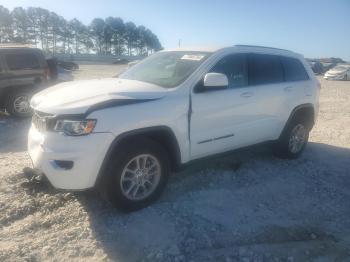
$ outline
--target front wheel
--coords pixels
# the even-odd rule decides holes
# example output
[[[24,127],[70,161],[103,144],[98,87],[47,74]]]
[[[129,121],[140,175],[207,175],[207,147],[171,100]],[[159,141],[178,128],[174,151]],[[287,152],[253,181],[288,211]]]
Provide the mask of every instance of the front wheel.
[[[14,116],[23,118],[31,116],[32,112],[30,105],[30,94],[26,92],[17,92],[19,93],[14,93],[10,94],[7,100],[7,104],[6,109],[9,114]]]
[[[118,149],[107,171],[105,188],[108,198],[116,207],[126,211],[133,211],[145,207],[154,201],[159,197],[165,186],[169,172],[169,163],[166,152],[161,145],[154,141],[147,139],[136,139],[127,143]]]
[[[304,150],[308,141],[309,135],[309,130],[303,121],[299,121],[296,119],[289,124],[277,142],[274,149],[276,155],[283,158],[288,158],[293,159],[299,157]]]

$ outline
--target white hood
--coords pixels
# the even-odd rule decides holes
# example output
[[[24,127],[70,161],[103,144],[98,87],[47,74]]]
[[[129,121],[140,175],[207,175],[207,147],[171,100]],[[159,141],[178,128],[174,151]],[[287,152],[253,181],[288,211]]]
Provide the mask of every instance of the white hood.
[[[115,100],[133,100],[158,99],[166,95],[167,89],[151,84],[139,81],[113,78],[108,78],[106,79],[102,79],[77,81],[62,83],[46,89],[36,94],[31,101],[31,107],[36,110],[42,112],[56,115],[63,114],[84,114],[90,107],[99,103]]]

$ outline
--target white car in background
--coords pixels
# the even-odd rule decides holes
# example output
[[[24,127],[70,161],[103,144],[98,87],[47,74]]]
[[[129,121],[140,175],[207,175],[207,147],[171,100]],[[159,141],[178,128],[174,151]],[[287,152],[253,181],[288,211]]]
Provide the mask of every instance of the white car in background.
[[[341,64],[327,71],[324,76],[324,79],[329,80],[350,80],[350,64]]]

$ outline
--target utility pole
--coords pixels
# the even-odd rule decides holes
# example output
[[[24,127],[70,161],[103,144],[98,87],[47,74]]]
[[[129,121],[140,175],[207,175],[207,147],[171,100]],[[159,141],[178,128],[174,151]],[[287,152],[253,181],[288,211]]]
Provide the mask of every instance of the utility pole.
[[[179,39],[178,44],[179,49],[181,46],[181,39]]]

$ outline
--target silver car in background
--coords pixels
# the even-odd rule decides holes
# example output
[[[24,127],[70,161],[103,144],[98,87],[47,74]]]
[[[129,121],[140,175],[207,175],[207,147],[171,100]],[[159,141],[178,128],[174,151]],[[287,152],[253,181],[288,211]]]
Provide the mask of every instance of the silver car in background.
[[[329,80],[350,80],[350,64],[340,64],[327,71],[324,76],[324,79]]]

